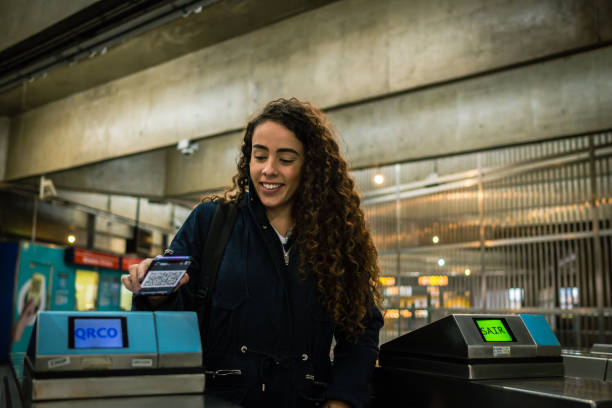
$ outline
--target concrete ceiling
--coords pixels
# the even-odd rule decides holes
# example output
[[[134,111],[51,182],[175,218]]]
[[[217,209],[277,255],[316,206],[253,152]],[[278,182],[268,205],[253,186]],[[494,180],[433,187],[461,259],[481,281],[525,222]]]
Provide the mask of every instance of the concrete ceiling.
[[[178,19],[126,41],[111,48],[104,54],[52,70],[43,77],[8,90],[0,94],[0,116],[11,116],[99,85],[146,69],[219,42],[241,35],[289,17],[335,1],[336,0],[221,0],[207,7],[200,13]]]

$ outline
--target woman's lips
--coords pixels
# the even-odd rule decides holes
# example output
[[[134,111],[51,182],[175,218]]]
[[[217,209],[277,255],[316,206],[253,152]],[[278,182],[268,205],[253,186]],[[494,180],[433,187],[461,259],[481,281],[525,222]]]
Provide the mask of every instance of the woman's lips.
[[[278,191],[283,185],[282,183],[271,183],[261,182],[259,183],[262,188],[263,193],[264,192],[271,193]]]

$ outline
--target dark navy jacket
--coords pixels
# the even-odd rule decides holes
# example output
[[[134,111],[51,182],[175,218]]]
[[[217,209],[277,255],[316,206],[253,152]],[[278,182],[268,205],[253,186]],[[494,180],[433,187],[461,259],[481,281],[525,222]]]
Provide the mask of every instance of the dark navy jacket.
[[[346,341],[344,334],[335,326],[332,317],[319,302],[314,281],[302,277],[298,272],[299,259],[295,248],[291,249],[289,265],[285,265],[280,241],[268,220],[263,206],[257,196],[248,196],[238,205],[238,216],[220,267],[214,292],[207,339],[203,339],[205,368],[208,373],[206,391],[249,406],[276,406],[299,407],[314,406],[327,399],[338,399],[349,403],[354,407],[361,407],[369,401],[368,382],[376,360],[378,349],[378,333],[383,323],[380,311],[373,306],[366,324],[366,330],[357,343]],[[217,204],[208,201],[195,208],[176,235],[170,247],[174,255],[189,255],[199,262],[202,247]],[[161,307],[164,309],[197,310],[193,300],[199,273],[199,264],[190,271],[190,283],[184,286]],[[146,302],[137,295],[134,299],[134,309],[146,309]],[[240,370],[240,374],[214,375],[219,370]],[[333,353],[333,366],[330,360],[331,342],[335,335],[336,343]]]

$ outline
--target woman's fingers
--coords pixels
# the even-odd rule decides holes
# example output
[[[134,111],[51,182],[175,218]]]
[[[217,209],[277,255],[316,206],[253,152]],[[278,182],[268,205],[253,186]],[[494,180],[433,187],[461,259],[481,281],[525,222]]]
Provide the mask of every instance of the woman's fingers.
[[[190,278],[188,273],[185,273],[177,285],[174,289],[173,292],[175,292],[183,285],[189,282]]]
[[[138,264],[130,265],[128,269],[129,273],[121,277],[124,287],[134,293],[138,293],[141,288],[141,284],[154,258],[147,258]],[[183,285],[189,282],[190,278],[186,272],[176,287],[173,291],[174,292]],[[150,300],[154,301],[162,299],[156,299],[158,296],[151,296]],[[166,298],[166,296],[161,296],[158,298]]]
[[[138,278],[137,282],[140,284],[144,278],[145,277],[149,267],[153,260],[153,258],[147,258],[139,264],[137,266],[137,278]],[[140,290],[140,286],[139,284],[139,288]]]
[[[125,287],[133,293],[137,293],[141,288],[140,284],[144,278],[153,258],[147,258],[138,264],[130,265],[128,269],[129,274],[122,277],[122,281]]]
[[[133,292],[133,289],[130,277],[130,275],[128,274],[121,276],[121,280],[123,284],[129,291]]]

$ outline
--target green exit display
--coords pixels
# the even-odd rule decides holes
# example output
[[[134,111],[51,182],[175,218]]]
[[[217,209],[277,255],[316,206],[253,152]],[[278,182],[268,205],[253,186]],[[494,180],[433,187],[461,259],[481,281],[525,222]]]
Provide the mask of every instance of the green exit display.
[[[509,329],[505,320],[499,319],[473,319],[478,327],[485,342],[513,342],[515,341],[514,337]]]

